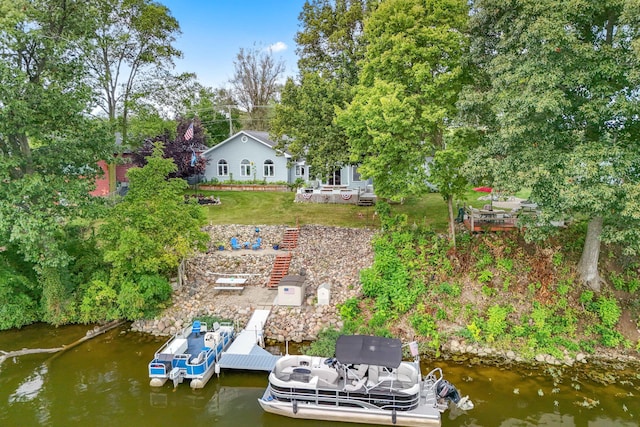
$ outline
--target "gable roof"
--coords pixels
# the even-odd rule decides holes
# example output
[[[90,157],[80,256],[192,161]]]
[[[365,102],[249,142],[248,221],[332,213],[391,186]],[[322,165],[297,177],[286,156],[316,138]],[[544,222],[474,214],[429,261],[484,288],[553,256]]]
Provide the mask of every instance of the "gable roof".
[[[249,137],[258,142],[268,147],[281,154],[286,158],[290,158],[291,154],[285,151],[280,150],[274,148],[277,144],[276,142],[270,139],[268,132],[262,131],[246,130],[242,130],[233,135],[225,140],[210,148],[203,152],[202,155],[206,155],[210,152],[235,139],[241,135]]]

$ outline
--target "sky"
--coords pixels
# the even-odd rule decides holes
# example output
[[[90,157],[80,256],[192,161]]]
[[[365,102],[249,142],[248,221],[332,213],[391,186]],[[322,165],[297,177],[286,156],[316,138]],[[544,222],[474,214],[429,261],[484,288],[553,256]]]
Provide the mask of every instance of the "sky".
[[[298,18],[305,0],[156,0],[170,9],[172,15],[178,20],[182,33],[177,39],[174,46],[183,52],[183,58],[176,60],[176,72],[196,72],[200,84],[217,88],[229,86],[228,82],[233,76],[235,58],[241,48],[250,49],[254,48],[265,49],[271,47],[275,59],[284,61],[286,67],[283,82],[287,77],[297,75],[297,58],[294,38],[299,28]]]

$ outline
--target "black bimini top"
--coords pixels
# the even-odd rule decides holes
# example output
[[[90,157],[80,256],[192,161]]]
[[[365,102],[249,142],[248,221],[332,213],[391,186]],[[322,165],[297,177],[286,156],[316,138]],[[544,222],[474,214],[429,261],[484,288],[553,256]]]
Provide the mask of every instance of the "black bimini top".
[[[336,359],[343,364],[365,364],[395,368],[399,366],[402,360],[402,345],[400,340],[374,336],[358,335],[342,335],[337,339],[336,346]]]

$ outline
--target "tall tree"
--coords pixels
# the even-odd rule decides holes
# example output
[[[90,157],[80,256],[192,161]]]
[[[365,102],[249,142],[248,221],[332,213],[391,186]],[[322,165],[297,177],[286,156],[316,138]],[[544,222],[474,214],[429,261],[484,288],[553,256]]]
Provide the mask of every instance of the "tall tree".
[[[595,290],[599,290],[601,281],[598,269],[600,241],[624,242],[625,251],[636,253],[640,247],[640,234],[637,217],[640,186],[638,146],[640,127],[638,56],[632,48],[639,43],[638,3],[630,0],[513,1],[508,5],[496,0],[474,1],[472,18],[474,39],[472,57],[487,75],[489,84],[471,89],[471,104],[484,104],[492,114],[484,125],[490,129],[482,151],[483,156],[496,158],[496,182],[510,181],[532,189],[531,197],[542,207],[541,221],[548,223],[552,219],[572,218],[587,221],[587,233],[579,268],[582,280]],[[551,228],[528,227],[529,233],[542,235]]]
[[[280,104],[276,105],[274,120],[272,122],[272,136],[279,142],[279,148],[286,149],[296,158],[305,160],[313,176],[328,177],[338,166],[349,163],[349,151],[345,149],[346,137],[343,130],[335,124],[335,107],[343,108],[352,100],[352,87],[358,82],[359,68],[358,62],[364,55],[363,25],[365,17],[374,9],[379,1],[367,0],[313,0],[305,2],[299,18],[302,28],[296,37],[298,48],[300,77],[296,80],[289,78],[282,93]]]
[[[74,259],[65,246],[66,241],[77,236],[80,231],[69,226],[73,221],[90,215],[93,201],[88,194],[97,171],[95,166],[98,160],[106,157],[109,144],[113,145],[113,138],[103,124],[89,117],[91,90],[83,82],[86,78],[82,45],[93,32],[95,3],[83,1],[40,0],[36,1],[0,1],[0,108],[0,178],[2,185],[0,196],[0,241],[11,243],[10,249],[19,251],[25,261],[32,264],[37,275],[43,320],[57,324],[64,323],[73,317],[73,305],[70,299],[73,290],[65,277]]]
[[[159,71],[173,67],[173,60],[181,56],[181,52],[172,46],[176,37],[180,32],[179,24],[167,7],[151,0],[105,0],[98,2],[97,28],[93,37],[88,64],[92,71],[92,83],[99,94],[98,103],[112,122],[121,115],[120,129],[125,145],[127,141],[127,127],[130,105],[141,81],[159,76]]]
[[[156,147],[160,142],[163,148],[163,157],[167,159],[172,159],[176,168],[168,174],[169,178],[186,178],[195,175],[203,174],[206,168],[206,160],[196,154],[207,148],[203,143],[205,138],[204,130],[198,118],[190,120],[184,119],[178,119],[177,131],[177,135],[174,139],[168,132],[145,140],[141,147],[133,154],[133,161],[136,166],[143,167],[146,165],[156,149]],[[189,139],[185,138],[185,134],[193,123],[193,137]]]
[[[418,194],[428,190],[425,166],[434,150],[443,148],[442,136],[447,124],[456,114],[455,104],[465,78],[464,55],[468,45],[467,29],[468,11],[466,2],[461,0],[428,1],[416,0],[391,0],[381,3],[365,22],[366,52],[354,98],[349,107],[339,112],[338,119],[349,138],[352,162],[361,162],[360,171],[363,177],[374,179],[377,195],[398,200],[410,194]]]
[[[272,103],[276,100],[279,89],[278,80],[285,71],[285,63],[281,60],[275,60],[272,50],[262,50],[254,47],[249,49],[241,48],[234,62],[234,75],[230,82],[233,88],[232,95],[235,102],[247,115],[247,123],[245,127],[256,130],[268,130],[269,126],[268,120]]]
[[[447,204],[448,208],[449,235],[455,249],[456,246],[455,225],[453,204],[455,197],[462,198],[468,186],[468,182],[464,174],[463,166],[468,157],[465,152],[452,147],[448,147],[435,153],[433,161],[430,165],[430,169],[429,182],[436,186],[440,194]]]
[[[144,168],[129,168],[130,190],[125,199],[115,207],[100,229],[100,235],[105,251],[105,258],[113,267],[109,287],[101,283],[94,287],[97,292],[106,294],[104,287],[118,291],[118,304],[127,319],[141,318],[150,306],[161,302],[169,295],[164,292],[158,293],[158,285],[167,288],[167,278],[174,275],[179,264],[196,251],[204,248],[209,236],[199,228],[205,223],[204,213],[197,204],[185,203],[183,193],[188,184],[182,179],[167,177],[178,169],[172,159],[163,158],[163,144],[158,143]]]

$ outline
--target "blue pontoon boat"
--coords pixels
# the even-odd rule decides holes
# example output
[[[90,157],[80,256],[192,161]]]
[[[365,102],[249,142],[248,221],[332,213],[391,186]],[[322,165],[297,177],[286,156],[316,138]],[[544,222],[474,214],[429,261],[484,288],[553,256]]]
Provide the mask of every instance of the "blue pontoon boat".
[[[190,380],[190,386],[195,389],[204,387],[215,371],[215,366],[222,352],[226,350],[233,340],[234,336],[234,327],[230,324],[224,324],[214,323],[212,329],[208,331],[207,324],[196,320],[192,324],[176,334],[157,350],[153,359],[149,364],[150,385],[156,387],[164,385],[167,380],[172,380],[175,386],[185,380]]]

